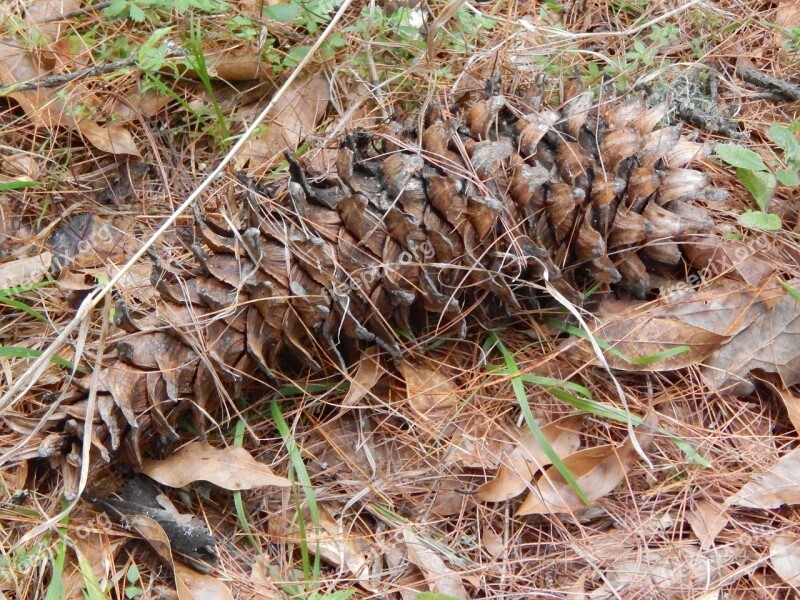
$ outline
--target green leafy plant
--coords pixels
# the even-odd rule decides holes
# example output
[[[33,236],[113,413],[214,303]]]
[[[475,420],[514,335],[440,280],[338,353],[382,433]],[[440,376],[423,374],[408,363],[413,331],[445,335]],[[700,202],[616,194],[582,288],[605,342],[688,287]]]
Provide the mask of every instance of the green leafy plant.
[[[138,568],[134,563],[126,570],[126,580],[128,584],[125,588],[125,597],[130,600],[144,596],[144,590],[136,584],[140,582],[140,574]]]
[[[767,162],[756,152],[737,144],[717,144],[715,151],[722,161],[736,169],[736,177],[754,198],[759,211],[745,211],[738,219],[739,223],[746,227],[769,230],[778,230],[782,227],[780,218],[766,211],[778,185],[795,188],[800,186],[800,144],[793,130],[798,128],[796,123],[792,128],[773,123],[768,130],[769,137],[782,151],[783,158]]]
[[[138,23],[149,21],[153,22],[158,20],[156,11],[175,10],[180,16],[192,9],[208,13],[223,11],[227,5],[216,0],[112,0],[105,9],[105,15],[110,17],[127,18]]]

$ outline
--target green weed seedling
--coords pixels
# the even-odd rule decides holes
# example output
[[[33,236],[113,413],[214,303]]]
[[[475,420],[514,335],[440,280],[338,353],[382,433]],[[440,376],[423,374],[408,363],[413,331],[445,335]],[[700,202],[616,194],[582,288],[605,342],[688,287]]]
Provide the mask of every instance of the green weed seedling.
[[[745,227],[773,231],[782,229],[780,216],[767,213],[767,209],[778,185],[794,188],[800,187],[800,142],[795,134],[800,128],[800,120],[788,127],[774,123],[768,129],[768,137],[782,150],[782,157],[767,164],[757,152],[736,144],[717,144],[715,151],[722,161],[736,169],[736,177],[749,192],[758,206],[759,211],[746,211],[737,217],[739,224]]]

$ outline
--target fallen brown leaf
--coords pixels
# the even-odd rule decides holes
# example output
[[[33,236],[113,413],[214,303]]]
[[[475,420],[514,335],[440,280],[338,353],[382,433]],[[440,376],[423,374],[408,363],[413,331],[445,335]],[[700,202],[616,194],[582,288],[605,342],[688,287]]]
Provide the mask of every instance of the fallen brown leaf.
[[[240,154],[238,165],[243,166],[249,162],[249,173],[255,175],[268,171],[275,163],[283,160],[282,154],[285,150],[294,151],[305,137],[311,133],[326,113],[330,100],[330,84],[320,69],[317,75],[311,78],[301,79],[295,82],[280,99],[276,105],[267,132],[248,141]]]
[[[233,600],[233,595],[227,586],[219,579],[212,575],[199,573],[177,561],[174,565],[174,573],[177,593],[179,600]]]
[[[716,537],[724,528],[728,523],[728,519],[725,515],[725,507],[711,500],[700,500],[692,511],[686,515],[686,519],[695,534],[700,542],[701,550],[707,550],[712,546]]]
[[[609,301],[602,304],[598,312],[599,326],[591,332],[595,338],[612,346],[621,355],[607,351],[603,354],[611,368],[630,371],[662,371],[679,369],[699,363],[728,338],[703,327],[683,322],[667,312],[664,307],[656,304],[642,304],[636,301]],[[597,358],[588,340],[582,340],[576,344],[574,340],[565,340],[564,347],[581,361],[597,364]],[[646,364],[637,364],[632,360],[652,356],[686,345],[689,350]]]
[[[350,382],[350,386],[346,395],[343,401],[343,406],[352,406],[359,403],[379,381],[381,377],[385,372],[379,362],[378,356],[379,354],[377,346],[372,346],[365,351],[359,361],[354,375]]]
[[[408,560],[422,571],[430,591],[434,593],[447,595],[459,599],[465,600],[469,597],[459,575],[445,564],[439,555],[419,540],[416,535],[407,529],[404,529],[403,534],[408,554]]]
[[[753,480],[744,485],[740,490],[726,501],[726,506],[739,506],[751,508],[770,509],[778,508],[786,504],[792,505],[800,503],[800,447],[783,456],[770,467],[765,473],[755,476]]]
[[[519,495],[527,488],[535,473],[551,463],[528,427],[518,429],[517,433],[518,443],[503,459],[495,477],[490,481],[480,486],[477,491],[477,498],[484,502],[501,502]],[[571,415],[548,424],[541,428],[542,433],[557,454],[562,458],[575,452],[580,444],[580,431],[585,415]]]
[[[65,127],[78,130],[93,145],[106,152],[141,156],[139,151],[129,132],[122,125],[110,123],[102,124],[75,115],[84,114],[65,102],[65,98],[79,102],[83,110],[102,107],[102,101],[90,94],[61,94],[64,87],[57,88],[40,87],[32,91],[14,92],[9,94],[22,108],[29,120],[53,132],[60,127]],[[52,74],[31,54],[13,42],[0,39],[0,85],[11,85],[43,77]]]
[[[0,265],[0,289],[4,290],[39,282],[45,279],[49,272],[52,259],[52,252],[46,251],[35,256],[20,258],[4,264]]]
[[[775,265],[761,251],[742,241],[716,237],[696,236],[691,236],[683,247],[688,261],[692,266],[696,268],[705,280],[710,280],[719,276],[743,282],[751,286],[759,286],[765,283],[776,271]]]
[[[141,155],[133,138],[129,131],[121,125],[109,124],[102,126],[94,122],[87,119],[83,119],[75,123],[75,126],[82,136],[94,146],[99,149],[110,154],[125,155],[131,155],[141,158]]]
[[[173,487],[182,487],[192,482],[200,480],[207,481],[229,490],[244,490],[267,486],[289,487],[290,483],[288,479],[275,475],[268,466],[255,460],[245,449],[237,446],[230,446],[226,448],[216,448],[201,442],[191,442],[162,461],[148,459],[143,462],[142,472],[160,483]]]
[[[787,411],[789,419],[794,427],[796,432],[800,433],[800,397],[791,390],[783,386],[780,382],[780,378],[774,375],[769,375],[761,374],[756,378],[766,385],[775,395],[781,399]]]
[[[397,365],[406,383],[408,395],[408,400],[415,412],[428,418],[438,417],[445,413],[449,413],[455,410],[459,404],[452,381],[436,368],[426,364],[417,364],[404,361]]]
[[[270,522],[270,534],[279,536],[297,544],[305,543],[311,552],[317,553],[324,561],[340,569],[346,569],[355,579],[364,583],[369,580],[369,547],[364,538],[353,533],[351,527],[340,525],[332,515],[337,510],[329,510],[325,505],[318,505],[319,513],[319,527],[313,527],[309,510],[303,510],[303,516],[306,524],[304,533],[300,531],[296,522],[289,523],[284,515],[276,515]]]
[[[173,560],[169,539],[167,535],[158,523],[154,520],[142,515],[135,515],[128,520],[130,524],[153,548],[164,562],[172,567],[174,575],[177,594],[179,600],[232,600],[233,597],[225,584],[212,575],[200,573],[181,563]]]
[[[774,538],[770,544],[770,561],[775,572],[788,584],[796,588],[800,588],[800,538],[795,534],[783,534]]]
[[[727,393],[746,394],[753,392],[753,385],[749,379],[750,373],[756,369],[768,374],[773,373],[779,376],[784,387],[789,387],[800,382],[800,304],[776,283],[754,292],[754,302],[743,313],[743,327],[724,345],[714,351],[704,362],[703,377],[708,386],[715,391],[723,390]],[[797,289],[798,281],[790,282]],[[753,290],[740,290],[744,294]]]
[[[28,27],[37,31],[43,36],[52,40],[57,40],[60,36],[62,28],[66,28],[64,21],[60,19],[53,19],[55,16],[81,8],[81,0],[35,0],[26,6],[25,15],[25,21]]]
[[[638,458],[637,449],[629,437],[621,446],[607,445],[582,450],[563,459],[564,464],[573,475],[590,502],[603,497],[619,485]],[[551,466],[546,470],[533,487],[531,492],[517,511],[517,515],[540,514],[557,514],[585,508],[584,504],[574,489],[568,484],[557,470]],[[646,451],[652,443],[653,428],[657,426],[657,416],[651,412],[637,431],[637,440],[642,449]]]

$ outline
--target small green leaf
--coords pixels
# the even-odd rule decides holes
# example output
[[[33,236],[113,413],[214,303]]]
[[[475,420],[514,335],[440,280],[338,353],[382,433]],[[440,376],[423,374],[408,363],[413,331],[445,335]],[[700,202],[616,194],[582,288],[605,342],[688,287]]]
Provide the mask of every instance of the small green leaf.
[[[129,586],[125,588],[125,595],[128,600],[132,600],[144,595],[144,590],[138,587],[134,586]]]
[[[734,167],[756,171],[769,171],[763,160],[757,153],[738,144],[717,144],[715,148],[715,153],[726,163]]]
[[[263,13],[266,18],[282,23],[292,23],[297,19],[300,14],[301,7],[299,3],[293,3],[280,3],[265,7]]]
[[[127,570],[126,574],[126,578],[129,583],[134,584],[138,581],[140,576],[138,568],[135,564],[132,564]]]
[[[328,40],[329,45],[334,48],[340,48],[346,46],[347,42],[340,32],[334,32]]]
[[[145,21],[146,17],[144,10],[136,4],[131,3],[128,8],[128,13],[131,20],[137,23],[142,23]]]
[[[765,210],[770,200],[777,185],[776,177],[772,173],[755,171],[743,168],[737,168],[736,171],[737,178],[751,194],[761,210]]]
[[[776,170],[775,175],[779,182],[783,185],[789,187],[795,187],[800,186],[800,173],[794,170]]]
[[[800,143],[797,138],[793,135],[790,128],[774,123],[770,125],[768,132],[770,139],[783,150],[787,157],[791,157],[800,156]]]
[[[296,46],[289,51],[283,61],[284,66],[288,68],[292,68],[297,66],[304,57],[308,54],[310,47],[305,45]]]
[[[758,229],[770,231],[777,231],[781,229],[781,221],[780,216],[757,211],[747,211],[739,216],[737,220],[739,224],[745,227],[753,229]]]

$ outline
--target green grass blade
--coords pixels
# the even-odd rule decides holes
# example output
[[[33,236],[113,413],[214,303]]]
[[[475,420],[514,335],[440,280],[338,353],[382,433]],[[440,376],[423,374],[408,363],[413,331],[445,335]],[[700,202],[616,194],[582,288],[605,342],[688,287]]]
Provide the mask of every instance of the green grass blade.
[[[6,298],[24,293],[29,291],[33,291],[45,287],[53,285],[55,283],[52,279],[38,282],[11,287],[0,290],[0,298]]]
[[[591,502],[571,472],[553,449],[549,442],[542,432],[532,413],[520,371],[513,357],[494,332],[489,333],[493,339],[494,345],[501,353],[504,359],[507,371],[511,378],[512,387],[526,423],[537,442],[556,469],[585,505],[590,506]]]
[[[16,190],[35,187],[43,184],[42,182],[33,180],[28,180],[26,181],[9,181],[0,183],[0,192],[14,191]]]
[[[247,514],[245,510],[241,491],[237,490],[232,492],[237,518],[242,529],[250,542],[257,551],[261,553],[261,547],[258,541],[253,534],[249,522]],[[245,421],[239,420],[236,425],[233,444],[239,447],[243,446],[245,427]]]
[[[0,346],[0,358],[37,358],[44,353],[38,350],[13,346]],[[82,373],[87,373],[85,369],[79,366],[77,367],[68,361],[59,357],[52,357],[50,361],[59,366]]]
[[[320,515],[314,490],[300,451],[283,416],[276,398],[271,403],[271,413],[277,429],[283,440],[290,459],[292,470],[300,484],[308,504],[312,525],[319,531]],[[303,561],[304,575],[315,583],[319,582],[321,566],[319,548],[314,554],[314,560],[313,569],[309,569],[309,559],[303,518],[300,510],[298,510],[301,540],[301,554]]]
[[[690,347],[684,345],[671,348],[655,354],[640,357],[630,358],[607,342],[595,336],[594,340],[600,348],[609,352],[624,361],[633,364],[644,366],[666,359],[691,350]],[[581,329],[575,327],[561,321],[551,319],[547,321],[553,326],[565,333],[584,339],[588,339],[590,334]]]
[[[0,303],[11,307],[21,311],[30,315],[36,319],[44,323],[49,324],[49,320],[41,313],[23,302],[10,298],[0,296]]]

